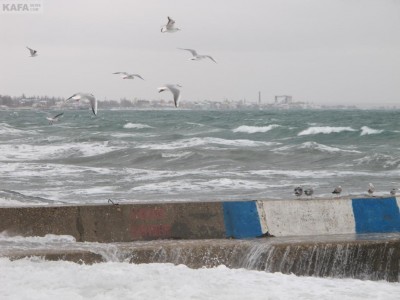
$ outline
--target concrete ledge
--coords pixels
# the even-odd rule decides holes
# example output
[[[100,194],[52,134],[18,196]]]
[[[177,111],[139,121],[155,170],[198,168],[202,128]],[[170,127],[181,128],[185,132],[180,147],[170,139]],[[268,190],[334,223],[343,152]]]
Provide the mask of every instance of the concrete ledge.
[[[186,239],[225,238],[225,233],[222,203],[209,202],[207,203],[182,203],[148,204],[100,205],[81,206],[37,207],[0,208],[0,232],[6,231],[10,234],[26,236],[43,236],[47,234],[66,235],[71,235],[78,241],[115,242],[125,242],[139,240],[168,239]]]
[[[400,234],[384,235],[380,234],[371,236],[327,236],[321,237],[249,239],[244,240],[224,239],[200,240],[168,240],[109,244],[89,243],[70,243],[67,249],[45,249],[50,245],[42,245],[43,249],[8,251],[0,251],[0,255],[16,259],[27,257],[39,257],[49,260],[64,260],[89,264],[106,261],[121,261],[135,263],[163,263],[184,264],[191,268],[214,267],[220,265],[225,265],[230,268],[241,268],[271,272],[279,272],[304,276],[351,278],[374,280],[400,281]]]
[[[166,239],[207,239],[230,238],[252,238],[264,235],[268,232],[276,236],[290,236],[400,232],[400,224],[399,199],[392,198],[339,199],[266,200],[258,201],[169,203],[106,205],[58,206],[30,207],[16,207],[0,208],[0,232],[5,231],[15,235],[30,236],[43,236],[47,234],[68,235],[75,237],[77,241],[120,242]]]

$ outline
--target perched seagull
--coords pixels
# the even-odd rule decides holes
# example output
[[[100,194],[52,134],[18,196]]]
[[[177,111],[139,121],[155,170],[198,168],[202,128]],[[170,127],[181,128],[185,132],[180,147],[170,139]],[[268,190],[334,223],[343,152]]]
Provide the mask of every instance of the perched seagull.
[[[371,183],[369,183],[369,186],[368,193],[371,197],[372,196],[375,190],[375,188],[373,184]]]
[[[192,49],[180,48],[177,49],[189,51],[192,55],[193,57],[189,59],[192,60],[202,60],[208,58],[214,62],[217,63],[210,55],[202,55],[198,54],[196,50]]]
[[[298,197],[300,197],[303,193],[303,191],[302,187],[299,186],[294,189],[294,194]]]
[[[116,72],[112,74],[120,74],[123,80],[124,79],[134,79],[136,77],[141,78],[139,79],[145,80],[138,74],[130,74],[126,72]]]
[[[304,190],[304,194],[308,196],[312,197],[312,196],[314,192],[313,188],[310,187],[310,188]]]
[[[71,99],[78,101],[81,100],[88,100],[90,103],[92,111],[95,114],[93,115],[97,115],[97,100],[92,94],[86,93],[77,93],[65,100],[67,101]]]
[[[32,49],[28,47],[26,47],[30,52],[30,56],[32,57],[36,57],[38,54],[37,55],[37,50]]]
[[[342,191],[342,187],[340,185],[336,187],[335,188],[332,193],[333,194],[339,196],[340,196],[340,195]]]
[[[163,33],[167,32],[169,33],[173,33],[179,31],[180,29],[175,27],[175,21],[168,16],[168,21],[166,25],[161,28],[161,32]]]
[[[173,94],[175,107],[178,107],[178,102],[180,98],[180,89],[179,91],[178,87],[183,87],[178,84],[174,85],[175,84],[167,84],[163,86],[158,88],[159,92],[159,93],[164,91],[168,90]]]
[[[392,196],[396,196],[397,189],[395,188],[394,188],[390,191],[390,195]]]
[[[45,118],[49,121],[49,125],[53,125],[53,123],[58,121],[59,119],[64,113],[60,113],[58,114],[53,117],[47,117]]]

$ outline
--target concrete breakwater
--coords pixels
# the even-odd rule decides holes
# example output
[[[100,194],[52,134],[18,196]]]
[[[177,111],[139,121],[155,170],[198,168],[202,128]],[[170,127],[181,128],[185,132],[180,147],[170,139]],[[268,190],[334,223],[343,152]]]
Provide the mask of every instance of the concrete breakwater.
[[[23,236],[42,236],[46,234],[71,235],[78,241],[101,242],[126,242],[142,240],[173,239],[253,238],[269,233],[275,236],[292,236],[400,232],[400,199],[390,198],[322,199],[298,200],[274,200],[218,202],[167,203],[104,205],[17,207],[0,207],[0,232],[4,231]]]
[[[13,247],[0,251],[0,255],[15,258],[35,255],[51,259],[63,259],[90,263],[111,260],[104,248],[111,247],[118,256],[117,261],[126,260],[135,263],[168,262],[178,264],[182,263],[191,267],[214,266],[221,264],[234,268],[244,268],[301,275],[345,277],[379,280],[399,281],[400,255],[400,225],[399,198],[382,198],[283,200],[238,201],[234,202],[146,203],[111,205],[12,207],[0,207],[0,231],[12,235],[24,236],[67,235],[75,238],[73,245],[37,248]],[[363,238],[366,234],[374,234],[373,238]],[[267,232],[276,237],[270,238]]]

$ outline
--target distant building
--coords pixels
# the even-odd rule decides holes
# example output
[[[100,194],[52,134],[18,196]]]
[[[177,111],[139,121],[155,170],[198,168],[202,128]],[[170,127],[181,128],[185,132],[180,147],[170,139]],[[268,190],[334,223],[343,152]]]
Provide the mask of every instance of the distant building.
[[[275,96],[275,104],[291,104],[292,102],[292,96],[288,95],[277,95],[279,96]]]

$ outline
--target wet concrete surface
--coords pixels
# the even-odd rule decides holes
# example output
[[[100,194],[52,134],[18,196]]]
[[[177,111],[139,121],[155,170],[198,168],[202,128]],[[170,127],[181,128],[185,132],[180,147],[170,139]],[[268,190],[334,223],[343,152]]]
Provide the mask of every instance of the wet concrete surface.
[[[101,262],[162,263],[184,264],[192,268],[211,267],[222,265],[232,268],[243,268],[271,272],[291,273],[302,276],[353,278],[399,282],[400,254],[400,232],[390,234],[335,235],[327,236],[277,237],[238,240],[234,239],[174,240],[162,240],[110,243],[76,242],[73,238],[53,241],[51,236],[36,240],[29,240],[7,236],[0,237],[0,256],[18,259],[25,257],[42,257],[49,260],[65,260],[89,264]]]

